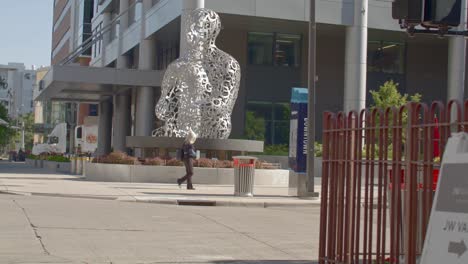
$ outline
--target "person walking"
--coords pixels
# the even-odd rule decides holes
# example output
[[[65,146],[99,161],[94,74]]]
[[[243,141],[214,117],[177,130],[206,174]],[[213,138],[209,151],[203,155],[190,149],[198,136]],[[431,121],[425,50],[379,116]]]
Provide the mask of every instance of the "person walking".
[[[193,161],[196,157],[196,151],[193,145],[197,139],[197,135],[190,129],[182,147],[182,159],[184,163],[184,165],[186,169],[186,174],[184,177],[177,179],[177,182],[180,188],[182,184],[186,181],[187,181],[187,190],[195,190],[192,183],[193,169]]]

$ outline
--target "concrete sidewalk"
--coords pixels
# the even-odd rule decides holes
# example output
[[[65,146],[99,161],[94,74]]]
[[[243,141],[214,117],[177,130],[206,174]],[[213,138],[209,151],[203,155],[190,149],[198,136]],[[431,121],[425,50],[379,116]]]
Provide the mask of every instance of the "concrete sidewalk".
[[[319,206],[319,199],[312,200],[302,199],[288,195],[288,188],[263,186],[254,188],[255,198],[233,197],[233,186],[219,185],[197,185],[195,190],[180,189],[176,184],[130,183],[88,182],[82,177],[52,173],[48,172],[43,169],[29,167],[23,163],[12,163],[0,161],[0,192],[11,194],[80,198],[116,200],[124,202],[136,202],[184,205],[227,206],[259,207],[298,206]],[[318,184],[315,190],[319,190]]]

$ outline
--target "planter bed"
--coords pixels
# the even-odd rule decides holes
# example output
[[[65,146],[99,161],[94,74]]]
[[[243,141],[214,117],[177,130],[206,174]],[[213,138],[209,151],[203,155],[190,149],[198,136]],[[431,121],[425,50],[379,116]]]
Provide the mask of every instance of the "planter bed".
[[[65,173],[70,173],[70,162],[62,162],[48,161],[44,160],[43,163],[43,168],[56,172]]]
[[[185,175],[185,168],[180,166],[155,166],[133,165],[112,164],[92,163],[85,163],[85,176],[87,180],[93,181],[116,182],[154,183],[167,183],[176,184],[176,179]],[[234,168],[206,168],[194,167],[193,184],[234,185]],[[289,174],[288,170],[277,170],[255,169],[255,185],[287,187],[289,180]]]
[[[25,158],[27,159],[25,161],[26,165],[33,167],[35,167],[36,160],[32,159]]]

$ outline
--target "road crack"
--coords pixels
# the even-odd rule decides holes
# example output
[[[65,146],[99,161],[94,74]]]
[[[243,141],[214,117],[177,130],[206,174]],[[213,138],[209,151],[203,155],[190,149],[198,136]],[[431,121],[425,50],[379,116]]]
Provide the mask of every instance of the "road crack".
[[[277,251],[279,251],[286,255],[291,257],[296,258],[296,257],[285,251],[280,248],[278,248],[265,242],[254,237],[245,232],[241,232],[225,224],[207,216],[197,213],[192,213],[199,216],[205,219],[214,223],[222,226],[234,232],[235,233],[240,234],[244,236],[249,239],[253,240],[266,246]]]
[[[42,240],[42,238],[38,233],[37,227],[32,223],[30,218],[24,207],[23,207],[15,200],[12,201],[21,209],[33,231],[37,240],[38,240],[42,248],[43,252],[47,255],[51,255],[50,253],[45,246]]]

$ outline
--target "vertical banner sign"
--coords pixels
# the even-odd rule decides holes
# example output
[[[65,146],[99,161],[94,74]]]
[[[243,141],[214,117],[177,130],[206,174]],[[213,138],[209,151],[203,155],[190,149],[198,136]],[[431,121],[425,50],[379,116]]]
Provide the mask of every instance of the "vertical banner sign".
[[[307,153],[307,107],[308,89],[304,88],[292,88],[291,105],[290,134],[289,159],[289,164],[291,169],[298,173],[306,173]]]

